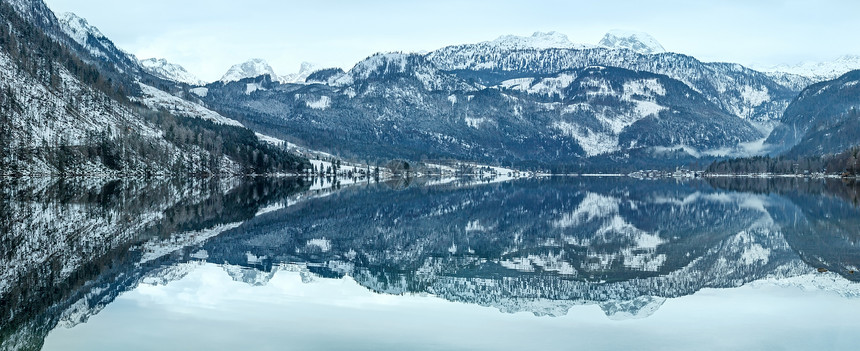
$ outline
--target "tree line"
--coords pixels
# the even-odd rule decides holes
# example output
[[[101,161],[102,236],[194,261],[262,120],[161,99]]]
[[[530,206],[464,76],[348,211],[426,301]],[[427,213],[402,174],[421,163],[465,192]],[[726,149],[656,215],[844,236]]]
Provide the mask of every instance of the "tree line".
[[[739,158],[713,162],[705,172],[717,174],[808,174],[813,173],[840,174],[844,176],[857,176],[860,171],[860,161],[858,157],[860,153],[860,147],[854,147],[841,153],[818,156],[798,156],[794,157],[784,156],[773,157],[767,156],[760,156],[745,158]]]

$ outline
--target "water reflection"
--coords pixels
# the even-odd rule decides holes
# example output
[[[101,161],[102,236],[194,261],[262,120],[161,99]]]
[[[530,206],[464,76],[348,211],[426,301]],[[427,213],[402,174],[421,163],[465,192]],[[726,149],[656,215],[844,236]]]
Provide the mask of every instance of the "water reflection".
[[[858,296],[857,273],[860,232],[856,185],[832,181],[725,179],[679,183],[672,180],[640,181],[623,178],[554,178],[495,183],[487,180],[413,179],[386,183],[252,178],[245,179],[180,181],[3,180],[0,223],[2,322],[2,349],[39,349],[52,328],[83,324],[125,292],[178,281],[202,267],[215,268],[246,287],[263,286],[287,271],[305,281],[347,277],[366,289],[379,294],[429,294],[446,300],[542,316],[566,316],[573,306],[594,305],[612,320],[648,318],[672,298],[691,295],[705,288],[732,288],[756,281],[811,286],[847,297]]]

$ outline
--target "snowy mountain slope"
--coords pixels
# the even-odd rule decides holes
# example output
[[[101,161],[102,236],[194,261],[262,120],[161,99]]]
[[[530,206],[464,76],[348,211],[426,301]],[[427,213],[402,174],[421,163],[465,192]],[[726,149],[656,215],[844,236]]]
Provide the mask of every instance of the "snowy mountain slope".
[[[97,28],[92,26],[84,19],[71,12],[59,14],[58,19],[63,29],[69,36],[79,44],[86,47],[91,36],[96,40],[105,40],[107,39]],[[103,53],[95,52],[96,55],[103,55]]]
[[[552,32],[536,32],[529,36],[504,35],[492,41],[483,42],[475,45],[488,49],[491,48],[499,50],[527,50],[557,48],[580,49],[586,49],[596,47],[593,45],[572,43],[566,35],[558,32],[550,31]]]
[[[175,81],[145,69],[135,56],[119,48],[97,28],[84,19],[72,13],[65,13],[58,17],[44,4],[43,0],[14,0],[11,4],[21,16],[52,39],[74,54],[80,60],[97,67],[100,75],[122,89],[124,94],[133,96],[139,94],[137,81],[141,81],[148,85],[160,87],[168,85]]]
[[[208,106],[260,132],[296,144],[329,152],[336,150],[354,157],[411,158],[433,155],[486,162],[491,159],[549,164],[570,164],[598,156],[606,158],[604,164],[626,163],[633,159],[688,159],[754,155],[774,146],[761,144],[778,122],[785,108],[808,79],[791,75],[769,75],[735,64],[701,62],[689,56],[665,52],[657,41],[643,33],[614,31],[607,34],[600,46],[574,44],[561,33],[535,33],[532,37],[504,36],[492,41],[446,47],[425,55],[396,53],[377,54],[359,62],[347,72],[337,69],[319,70],[307,76],[308,88],[279,86],[278,77],[209,87],[202,99]],[[609,75],[632,75],[631,71],[648,72],[681,82],[664,95],[645,90],[644,79],[631,85],[628,93],[619,79],[593,85],[609,84],[607,89],[588,92],[584,87],[570,88],[578,72],[607,66]],[[270,71],[267,65],[249,64],[247,77]],[[629,71],[623,73],[608,67],[618,67]],[[671,101],[670,107],[655,100]]]
[[[457,91],[475,91],[475,87],[457,78],[439,71],[437,68],[420,55],[399,53],[375,54],[374,55],[358,63],[350,70],[346,76],[339,79],[334,82],[336,86],[344,87],[351,86],[357,90],[371,93],[377,91],[376,89],[388,89],[384,86],[380,86],[382,82],[395,83],[411,83],[416,82],[420,84],[419,88],[425,91],[444,91],[448,92]],[[397,90],[399,87],[394,87],[390,90]]]
[[[59,41],[64,41],[60,34],[64,33],[58,20],[53,11],[45,4],[43,0],[6,0],[5,2],[12,6],[19,15],[24,19],[32,23],[37,27],[45,31],[45,34]]]
[[[766,67],[762,68],[762,72],[773,73],[784,73],[806,77],[810,79],[814,82],[826,81],[835,79],[850,71],[860,69],[860,55],[844,55],[832,61],[820,62],[804,62],[793,65],[784,64],[771,67]]]
[[[274,71],[270,65],[264,59],[255,58],[239,64],[233,65],[224,75],[220,80],[220,82],[225,83],[237,81],[247,78],[252,78],[267,75],[271,76],[273,80],[278,81],[280,78]]]
[[[608,66],[667,75],[683,82],[702,94],[725,110],[739,117],[763,124],[765,128],[780,117],[782,112],[797,92],[776,82],[767,75],[736,64],[718,63],[704,63],[685,55],[670,53],[646,55],[630,50],[620,50],[601,47],[586,49],[551,48],[543,49],[515,49],[480,44],[450,46],[432,52],[427,55],[428,60],[444,71],[450,71],[461,76],[476,80],[483,85],[494,85],[503,80],[546,74],[552,74],[571,69],[579,69],[591,66]]]
[[[763,72],[777,83],[790,89],[796,91],[801,91],[812,84],[816,82],[814,79],[804,76],[790,73],[780,72]]]
[[[159,59],[151,58],[149,59],[141,60],[140,63],[144,70],[153,75],[163,79],[187,84],[201,86],[206,84],[204,82],[189,72],[183,67],[179,65],[170,63],[164,59]]]
[[[68,13],[58,16],[41,0],[10,0],[8,2],[22,18],[51,38],[73,52],[82,60],[92,64],[103,64],[111,70],[119,71],[110,73],[132,74],[137,72],[136,58],[119,49],[96,28],[83,19],[72,13]]]
[[[14,159],[11,151],[46,146],[83,146],[90,142],[95,135],[114,137],[122,135],[133,128],[136,135],[144,139],[153,140],[156,144],[172,150],[170,157],[180,160],[183,156],[175,147],[161,141],[161,131],[141,121],[131,110],[118,103],[107,100],[105,96],[83,84],[64,69],[60,73],[64,90],[59,92],[54,91],[20,70],[5,53],[0,52],[0,68],[5,78],[0,82],[0,86],[6,93],[1,107],[5,138],[1,138],[3,150],[10,150],[2,159],[8,170],[15,169],[22,174],[55,174],[60,171],[55,163],[48,160],[48,155],[37,154],[33,160]],[[93,160],[67,165],[72,173],[110,173],[115,171],[108,168],[104,163]],[[130,161],[142,168],[157,168],[150,161],[130,153]]]
[[[229,125],[243,127],[241,123],[223,116],[198,104],[172,95],[156,88],[140,83],[142,94],[141,102],[145,105],[155,110],[165,110],[177,116],[193,118],[199,118],[219,124]]]
[[[660,43],[654,38],[648,34],[643,32],[616,30],[612,30],[605,35],[598,44],[605,47],[615,49],[628,49],[643,54],[657,54],[667,52]]]
[[[139,65],[136,58],[132,55],[116,47],[113,42],[101,33],[96,27],[92,26],[84,19],[70,12],[59,15],[59,19],[62,30],[71,38],[82,47],[89,52],[93,58],[112,64],[120,73],[135,74],[139,73]]]
[[[703,150],[728,147],[763,137],[747,123],[722,112],[703,97],[678,82],[659,76],[642,73],[617,72],[612,68],[586,69],[568,86],[563,89],[561,95],[566,104],[562,109],[562,118],[553,123],[552,127],[575,139],[583,148],[588,156],[610,153],[630,148],[653,146],[683,146],[692,145]],[[546,83],[546,77],[530,88],[540,87]],[[690,103],[697,103],[695,108],[690,107]],[[562,80],[569,79],[564,72]],[[730,136],[725,130],[733,130]]]

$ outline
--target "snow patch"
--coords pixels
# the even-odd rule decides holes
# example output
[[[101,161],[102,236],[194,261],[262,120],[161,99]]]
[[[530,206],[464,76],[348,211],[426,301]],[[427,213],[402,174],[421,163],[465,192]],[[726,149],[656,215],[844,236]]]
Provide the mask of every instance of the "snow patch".
[[[148,107],[155,110],[166,110],[178,116],[194,118],[199,118],[211,121],[218,124],[222,124],[243,127],[243,125],[237,121],[225,117],[198,104],[177,97],[151,86],[142,83],[138,83],[141,88],[143,97],[140,101]]]
[[[466,117],[465,120],[468,126],[477,129],[479,128],[481,124],[488,122],[489,121],[485,118],[476,118]]]
[[[759,262],[764,265],[768,263],[771,250],[763,247],[757,243],[745,248],[741,256],[741,262],[746,265],[750,265]]]
[[[202,87],[197,87],[199,88],[194,88],[190,89],[190,92],[200,97],[204,97],[208,96],[209,90],[208,88]]]
[[[503,81],[499,84],[499,88],[507,89],[523,91],[527,91],[530,86],[535,79],[533,78],[514,78],[516,79],[511,79]]]
[[[261,84],[257,83],[248,83],[247,85],[246,83],[246,88],[245,95],[250,95],[254,92],[260,90],[265,90],[267,89],[263,88]]]
[[[565,228],[574,227],[580,224],[599,218],[607,217],[619,211],[620,200],[616,198],[604,196],[596,193],[589,192],[574,212],[565,215],[560,219],[551,222],[551,225],[556,228]]]
[[[759,106],[766,102],[770,101],[771,98],[768,90],[766,86],[762,86],[758,89],[745,85],[740,91],[742,99],[744,100],[746,106],[750,106],[755,107]]]
[[[605,133],[594,132],[590,128],[578,126],[568,122],[561,121],[553,123],[552,127],[561,131],[561,134],[574,138],[586,153],[587,157],[591,157],[620,150],[619,149],[617,136],[613,136]]]
[[[306,106],[313,109],[322,110],[328,109],[331,105],[331,98],[327,96],[321,96],[315,100],[305,100]]]
[[[473,220],[475,221],[470,221],[465,228],[466,233],[467,232],[485,232],[490,230],[492,228],[482,225],[479,220]]]
[[[285,141],[284,140],[273,137],[259,133],[254,132],[256,133],[255,134],[259,140],[270,144],[276,146],[284,145]]]
[[[314,247],[319,249],[320,251],[325,252],[329,252],[331,249],[331,241],[325,238],[319,238],[317,239],[313,239],[309,240],[306,244],[306,247]]]

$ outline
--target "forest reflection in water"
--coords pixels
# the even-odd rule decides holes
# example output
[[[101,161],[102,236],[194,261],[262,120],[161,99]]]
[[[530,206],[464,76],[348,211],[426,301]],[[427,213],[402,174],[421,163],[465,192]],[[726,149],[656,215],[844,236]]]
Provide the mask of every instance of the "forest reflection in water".
[[[857,185],[836,180],[782,179],[637,180],[625,178],[566,178],[526,179],[498,183],[461,179],[411,179],[384,183],[362,182],[340,186],[315,180],[277,178],[122,180],[67,179],[3,180],[0,223],[3,273],[0,283],[3,349],[40,349],[51,330],[78,326],[108,307],[122,294],[133,296],[150,286],[164,286],[212,269],[223,270],[232,281],[250,287],[268,285],[279,274],[309,282],[347,279],[379,296],[424,296],[512,313],[523,312],[538,316],[566,316],[577,305],[598,306],[607,321],[651,317],[666,301],[710,289],[732,288],[759,281],[830,291],[855,305],[860,232]]]

